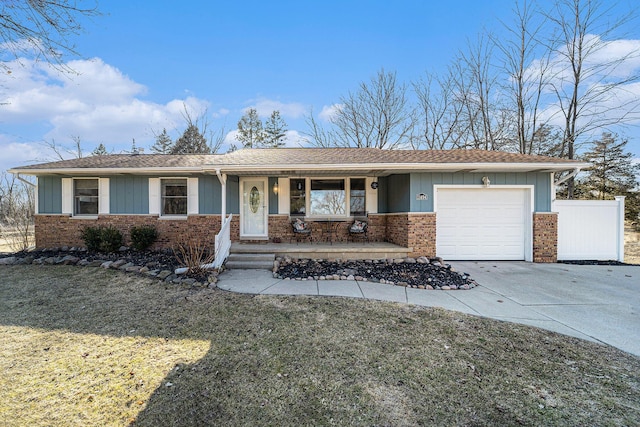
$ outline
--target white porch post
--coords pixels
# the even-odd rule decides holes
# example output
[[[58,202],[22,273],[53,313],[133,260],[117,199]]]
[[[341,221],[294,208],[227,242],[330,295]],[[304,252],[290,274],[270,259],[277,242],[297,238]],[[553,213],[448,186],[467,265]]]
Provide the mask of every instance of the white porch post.
[[[216,169],[216,174],[221,184],[221,225],[224,223],[226,215],[226,188],[227,174],[223,174],[220,169]]]
[[[624,262],[624,242],[625,208],[625,196],[616,196],[614,197],[618,205],[618,226],[617,230],[618,234],[617,238],[618,246],[617,253],[618,251],[618,262]]]

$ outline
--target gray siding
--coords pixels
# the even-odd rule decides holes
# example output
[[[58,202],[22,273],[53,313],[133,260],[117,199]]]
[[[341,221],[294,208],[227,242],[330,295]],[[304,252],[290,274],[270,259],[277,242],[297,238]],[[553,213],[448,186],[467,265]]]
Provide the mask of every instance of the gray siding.
[[[269,177],[268,182],[269,204],[269,214],[278,214],[278,195],[273,190],[273,189],[279,178],[275,177]]]
[[[412,212],[433,212],[434,185],[482,185],[482,176],[487,176],[490,180],[492,186],[496,185],[534,185],[534,211],[539,212],[551,212],[551,178],[549,173],[468,173],[458,172],[456,173],[417,173],[411,174],[410,208]],[[427,195],[427,200],[421,201],[416,199],[416,194],[423,193]],[[389,189],[392,195],[394,190]]]
[[[228,176],[227,179],[227,213],[240,214],[239,191],[239,176]]]
[[[199,196],[198,195],[199,206],[199,214],[221,214],[221,185],[217,176],[210,175],[198,176]]]
[[[38,205],[39,213],[46,214],[60,214],[62,211],[62,182],[60,177],[52,176],[40,176],[37,178],[38,192]]]
[[[109,182],[110,214],[149,214],[149,182],[148,177],[144,176],[128,175],[130,176],[111,176]]]
[[[386,190],[387,208],[386,212],[409,212],[410,206],[410,196],[411,192],[410,185],[411,178],[409,174],[402,174],[398,175],[391,175],[386,178]]]

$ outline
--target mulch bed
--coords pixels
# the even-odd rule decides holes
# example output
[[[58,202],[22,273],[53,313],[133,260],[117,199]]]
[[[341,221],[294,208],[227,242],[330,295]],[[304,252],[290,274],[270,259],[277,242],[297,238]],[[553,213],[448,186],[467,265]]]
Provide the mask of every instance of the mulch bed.
[[[333,261],[304,259],[296,260],[287,257],[277,259],[274,276],[285,279],[304,280],[352,280],[376,282],[421,289],[439,289],[443,290],[470,289],[478,285],[467,273],[460,273],[456,271],[448,264],[443,263],[441,259],[431,260],[424,257],[415,258],[404,258],[381,260],[351,260],[347,261],[337,260]]]

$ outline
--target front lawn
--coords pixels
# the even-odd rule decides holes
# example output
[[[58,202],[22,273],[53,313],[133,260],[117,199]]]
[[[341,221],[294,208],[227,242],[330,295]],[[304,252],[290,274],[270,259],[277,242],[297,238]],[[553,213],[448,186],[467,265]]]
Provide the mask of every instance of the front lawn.
[[[640,425],[640,358],[606,347],[526,326],[506,323],[443,310],[355,299],[240,295],[217,290],[182,287],[110,270],[61,266],[0,266],[0,389],[0,424],[24,426],[43,425],[280,425]]]

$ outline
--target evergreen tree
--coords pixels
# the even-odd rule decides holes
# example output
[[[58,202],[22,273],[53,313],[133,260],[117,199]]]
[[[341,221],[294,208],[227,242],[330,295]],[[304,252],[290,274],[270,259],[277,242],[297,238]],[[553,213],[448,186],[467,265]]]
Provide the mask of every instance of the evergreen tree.
[[[170,154],[210,154],[211,151],[206,139],[195,124],[190,124],[179,139],[175,143],[175,144],[171,149]]]
[[[156,140],[153,146],[151,147],[151,151],[158,154],[169,154],[172,150],[174,144],[170,137],[167,133],[166,129],[163,128],[163,132],[156,136]]]
[[[265,133],[262,122],[258,116],[257,110],[254,108],[250,108],[241,118],[238,123],[238,132],[236,139],[243,144],[243,148],[260,148],[265,139]]]
[[[278,110],[275,110],[266,121],[264,131],[265,139],[264,137],[263,145],[268,148],[279,148],[284,146],[284,140],[286,136],[287,126],[286,122],[282,118]]]
[[[627,139],[617,143],[617,137],[609,133],[603,133],[601,139],[592,142],[592,146],[591,150],[585,153],[583,159],[593,164],[592,168],[588,171],[587,178],[584,184],[593,196],[595,196],[599,199],[610,199],[619,194],[626,193],[634,188],[638,184],[636,174],[640,172],[640,165],[633,164],[633,154],[625,151]]]
[[[101,143],[92,151],[91,155],[96,156],[107,155],[108,153],[103,143]]]

